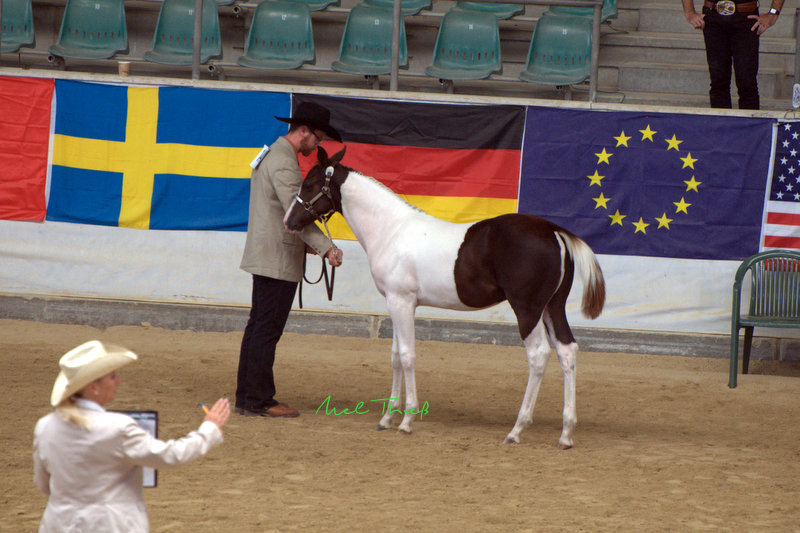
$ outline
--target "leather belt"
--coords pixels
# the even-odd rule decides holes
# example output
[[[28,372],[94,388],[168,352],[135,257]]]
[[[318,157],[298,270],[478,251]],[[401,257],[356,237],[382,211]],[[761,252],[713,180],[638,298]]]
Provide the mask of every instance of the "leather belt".
[[[758,8],[759,2],[755,1],[735,3],[730,0],[722,0],[716,1],[704,0],[704,6],[715,10],[722,15],[730,15],[736,12],[744,12],[742,13],[756,12]]]

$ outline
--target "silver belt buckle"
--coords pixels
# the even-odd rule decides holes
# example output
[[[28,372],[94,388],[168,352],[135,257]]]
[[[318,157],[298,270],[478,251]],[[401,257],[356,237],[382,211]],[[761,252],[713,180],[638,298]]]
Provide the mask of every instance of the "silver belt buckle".
[[[731,0],[720,0],[715,4],[715,8],[718,13],[726,16],[734,14],[736,10],[736,4]]]

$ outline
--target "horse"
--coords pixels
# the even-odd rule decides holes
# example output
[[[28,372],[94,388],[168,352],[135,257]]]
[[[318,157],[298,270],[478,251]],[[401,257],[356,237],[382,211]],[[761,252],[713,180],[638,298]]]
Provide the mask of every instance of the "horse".
[[[413,206],[377,180],[340,164],[347,147],[330,157],[322,147],[318,147],[318,162],[308,172],[294,201],[285,214],[284,225],[287,231],[295,233],[316,220],[324,222],[335,212],[341,213],[366,253],[372,277],[378,290],[385,298],[393,326],[391,361],[393,372],[391,403],[380,420],[377,429],[391,429],[394,414],[404,412],[398,431],[411,434],[411,423],[419,410],[414,369],[416,360],[414,318],[418,305],[458,310],[474,310],[486,308],[507,300],[515,314],[529,364],[528,383],[515,425],[505,438],[505,443],[520,443],[519,435],[532,420],[533,409],[551,350],[555,348],[564,378],[564,399],[562,432],[558,442],[561,449],[572,448],[576,422],[576,360],[578,347],[567,321],[565,307],[576,270],[585,284],[581,303],[583,315],[592,319],[600,315],[605,301],[605,285],[602,271],[593,252],[587,243],[569,231],[539,217],[523,214],[506,214],[472,223],[453,223],[436,218]],[[405,382],[405,409],[400,409],[403,378]]]

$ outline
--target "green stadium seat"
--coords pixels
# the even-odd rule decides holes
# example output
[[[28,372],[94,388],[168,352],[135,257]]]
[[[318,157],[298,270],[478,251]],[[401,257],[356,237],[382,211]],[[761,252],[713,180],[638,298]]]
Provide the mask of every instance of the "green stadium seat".
[[[128,39],[123,0],[67,0],[57,42],[48,48],[53,56],[86,59],[103,59],[110,58],[120,52],[128,53]]]
[[[418,14],[422,10],[432,10],[432,0],[401,0],[401,15],[405,16]],[[393,8],[394,0],[364,0],[364,3],[375,6]]]
[[[336,71],[367,76],[375,76],[391,73],[392,24],[393,12],[391,8],[374,6],[361,3],[353,7],[348,15],[340,45],[338,59],[333,62],[331,66]],[[408,68],[408,58],[405,27],[404,21],[400,26],[399,61],[399,68]]]
[[[569,15],[584,16],[592,18],[594,9],[589,7],[549,6],[546,11],[555,14]],[[617,0],[604,0],[601,12],[601,22],[605,22],[606,20],[618,17]]]
[[[581,83],[590,78],[592,37],[592,19],[583,16],[557,15],[545,11],[538,20],[533,32],[525,69],[521,72],[520,77],[523,81],[539,84],[559,86],[568,86]]]
[[[308,8],[312,11],[322,11],[332,6],[340,6],[340,0],[287,0],[307,5]]]
[[[195,0],[163,0],[154,34],[152,48],[143,54],[144,59],[151,62],[174,65],[191,65],[193,49],[192,42],[194,26]],[[205,63],[212,58],[218,58],[222,56],[220,29],[216,0],[203,0],[200,63]]]
[[[33,47],[35,43],[32,9],[31,0],[3,0],[2,9],[2,24],[1,33],[0,52],[5,53],[15,52],[22,47]]]
[[[454,6],[444,15],[438,33],[432,57],[432,63],[425,70],[426,75],[444,80],[474,80],[487,78],[494,73],[502,73],[502,61],[497,17],[492,13],[461,9]]]
[[[505,20],[521,14],[524,14],[525,10],[525,6],[520,4],[508,4],[464,1],[466,2],[456,2],[456,6],[462,9],[477,11],[492,12],[498,19]]]
[[[283,69],[297,69],[305,63],[315,63],[315,51],[310,8],[304,3],[275,0],[264,0],[256,7],[251,24],[243,55],[238,58],[238,63],[245,67],[268,70]]]

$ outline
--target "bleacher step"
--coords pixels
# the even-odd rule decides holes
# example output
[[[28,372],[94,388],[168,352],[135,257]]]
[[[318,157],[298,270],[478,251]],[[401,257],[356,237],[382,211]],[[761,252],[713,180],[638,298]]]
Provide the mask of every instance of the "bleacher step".
[[[707,65],[700,65],[639,62],[629,62],[619,65],[619,90],[626,91],[664,93],[674,93],[690,95],[707,95],[710,82]],[[783,82],[784,74],[782,69],[768,68],[760,68],[758,76],[759,92],[764,98],[777,98],[790,92],[783,92]]]

